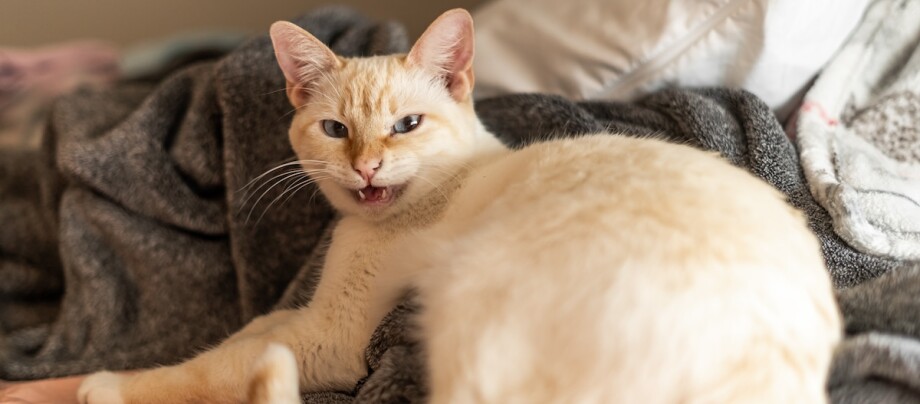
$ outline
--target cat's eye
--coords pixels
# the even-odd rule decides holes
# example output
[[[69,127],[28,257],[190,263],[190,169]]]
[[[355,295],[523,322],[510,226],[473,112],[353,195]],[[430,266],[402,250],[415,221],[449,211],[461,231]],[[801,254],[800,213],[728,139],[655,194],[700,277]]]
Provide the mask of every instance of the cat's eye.
[[[422,116],[417,114],[412,114],[404,117],[395,123],[392,129],[394,133],[399,134],[406,133],[411,131],[417,128],[420,124],[422,120]]]
[[[348,133],[348,129],[343,123],[333,120],[323,120],[321,124],[325,133],[330,137],[335,138],[343,138],[347,137]]]

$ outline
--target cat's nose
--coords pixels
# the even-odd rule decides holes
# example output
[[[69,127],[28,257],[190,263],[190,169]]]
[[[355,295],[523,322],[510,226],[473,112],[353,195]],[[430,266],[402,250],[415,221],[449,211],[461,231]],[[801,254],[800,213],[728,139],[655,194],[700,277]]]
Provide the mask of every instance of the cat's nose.
[[[362,176],[369,185],[371,180],[375,174],[377,169],[381,166],[382,160],[378,158],[362,158],[356,160],[353,164],[353,168],[358,174]]]

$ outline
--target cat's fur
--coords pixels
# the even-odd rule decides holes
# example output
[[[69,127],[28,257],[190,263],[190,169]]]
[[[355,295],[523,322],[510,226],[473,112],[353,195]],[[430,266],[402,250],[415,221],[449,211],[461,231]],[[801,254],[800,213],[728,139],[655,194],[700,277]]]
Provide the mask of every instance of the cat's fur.
[[[776,190],[713,155],[684,146],[604,134],[542,143],[510,152],[481,126],[472,108],[472,21],[465,11],[453,9],[436,20],[407,55],[350,59],[340,58],[306,32],[288,23],[275,23],[271,31],[279,63],[288,81],[288,97],[298,110],[290,130],[291,142],[303,165],[343,217],[336,228],[319,285],[309,307],[261,316],[217,347],[179,365],[125,375],[103,373],[90,377],[80,389],[80,401],[94,403],[290,402],[298,391],[290,376],[297,370],[301,391],[348,390],[368,371],[362,354],[375,327],[410,283],[417,286],[424,310],[418,321],[427,356],[431,403],[583,403],[825,402],[824,383],[834,345],[840,337],[840,322],[817,242],[799,213],[788,206]],[[408,114],[423,114],[422,123],[412,132],[393,135],[389,128]],[[370,184],[387,188],[390,202],[373,204],[356,193]],[[322,120],[345,122],[349,135],[340,139],[325,135]]]

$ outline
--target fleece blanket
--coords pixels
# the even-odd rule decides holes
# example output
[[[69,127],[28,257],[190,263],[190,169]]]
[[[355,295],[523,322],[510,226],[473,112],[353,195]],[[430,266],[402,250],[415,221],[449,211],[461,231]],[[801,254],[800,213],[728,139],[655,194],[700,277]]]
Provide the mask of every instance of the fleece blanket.
[[[803,167],[813,195],[832,216],[835,231],[850,244],[866,253],[915,260],[920,259],[920,0],[879,0],[872,4],[863,21],[806,95],[798,120],[797,138]]]
[[[277,307],[294,307],[309,302],[336,215],[313,187],[285,195],[286,185],[271,187],[252,179],[294,157],[285,137],[292,111],[285,98],[283,77],[277,67],[266,35],[251,40],[218,61],[184,67],[155,84],[126,83],[107,89],[87,89],[60,100],[51,113],[41,151],[3,150],[0,154],[0,273],[0,379],[21,380],[89,372],[103,368],[118,370],[178,362],[222,338],[255,316]],[[900,269],[901,261],[859,253],[834,233],[832,217],[811,197],[794,148],[766,104],[747,92],[725,89],[668,89],[630,103],[596,102],[575,103],[558,97],[533,94],[507,95],[477,102],[477,110],[487,127],[510,145],[518,147],[548,138],[603,131],[632,136],[655,136],[717,152],[778,188],[808,217],[809,224],[820,239],[830,275],[852,306],[847,312],[853,344],[841,354],[832,391],[858,390],[869,396],[920,393],[899,380],[916,376],[916,367],[895,365],[917,363],[916,334],[906,334],[891,324],[914,324],[916,297],[902,293],[905,310],[893,310],[884,302],[891,297],[883,285],[917,282],[917,273]],[[423,402],[425,394],[422,354],[411,336],[411,319],[416,307],[411,297],[381,323],[367,350],[370,374],[350,391],[312,393],[303,397],[307,403],[360,403]],[[342,55],[366,55],[406,50],[409,44],[400,25],[370,21],[347,9],[323,9],[296,21]],[[859,340],[875,341],[884,336],[890,350],[872,349],[883,345],[859,344]],[[897,275],[879,286],[871,281],[884,274]],[[875,365],[855,368],[852,363]]]

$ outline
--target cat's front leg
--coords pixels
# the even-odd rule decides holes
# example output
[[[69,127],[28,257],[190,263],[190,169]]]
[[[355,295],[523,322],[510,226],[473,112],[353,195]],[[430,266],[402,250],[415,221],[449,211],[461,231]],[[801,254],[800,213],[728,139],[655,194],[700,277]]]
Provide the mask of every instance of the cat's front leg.
[[[108,372],[98,372],[88,377],[81,383],[77,393],[77,397],[80,403],[99,403],[120,404],[125,403],[121,396],[121,386],[127,375]]]
[[[222,361],[213,356],[208,360],[196,358],[192,361],[173,366],[156,368],[130,374],[126,373],[100,372],[91,375],[82,382],[76,396],[81,404],[114,404],[170,402],[168,403],[223,402],[242,402],[233,398],[244,396],[245,392],[236,386],[245,386],[249,384],[248,376],[242,371],[245,367],[235,366],[230,363],[225,363],[223,368],[213,368],[209,373],[207,368],[218,366]],[[233,383],[224,383],[212,379],[210,372],[220,375]]]
[[[134,374],[116,373],[104,371],[93,374],[86,378],[80,386],[77,395],[78,401],[82,404],[117,404],[151,402],[171,402],[179,396],[180,391],[189,397],[176,402],[192,402],[191,397],[196,394],[195,390],[191,390],[182,385],[186,383],[183,378],[191,376],[180,366],[153,369]],[[153,379],[156,383],[150,383]]]
[[[200,362],[214,362],[195,358],[195,364],[186,363],[174,366],[157,368],[131,374],[107,372],[98,372],[86,378],[81,384],[77,395],[80,402],[99,404],[106,403],[117,404],[126,402],[126,397],[133,397],[132,402],[151,402],[155,399],[165,399],[164,395],[171,391],[176,392],[184,390],[185,394],[190,394],[199,387],[189,386],[184,386],[185,381],[199,381],[189,371],[190,366],[201,366]],[[234,341],[255,337],[292,319],[298,313],[294,310],[280,310],[267,315],[257,317],[243,328],[224,341],[222,345],[234,344]],[[145,393],[144,390],[153,390],[153,393]]]
[[[297,357],[300,387],[305,390],[336,389],[350,389],[367,371],[362,351],[370,335],[356,334],[356,330],[366,328],[359,322],[332,321],[338,317],[322,304],[317,309],[305,308],[295,311],[281,311],[259,318],[215,348],[179,365],[157,368],[130,374],[98,373],[89,377],[81,386],[79,393],[80,402],[86,404],[198,403],[232,403],[247,402],[255,364],[273,342],[290,348]]]

